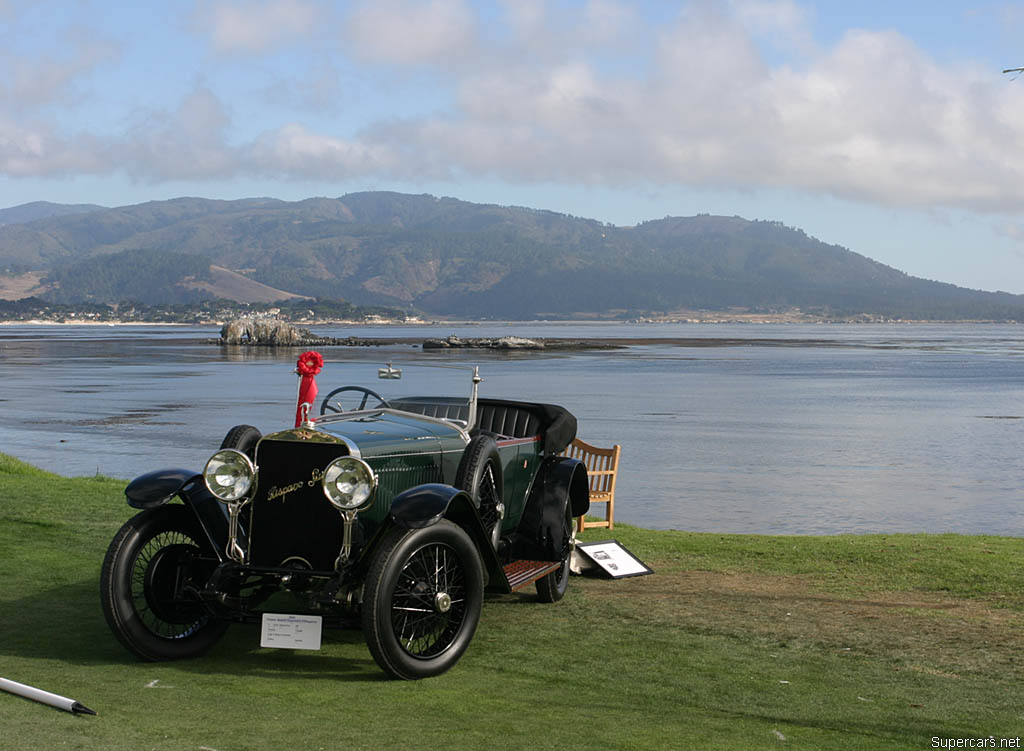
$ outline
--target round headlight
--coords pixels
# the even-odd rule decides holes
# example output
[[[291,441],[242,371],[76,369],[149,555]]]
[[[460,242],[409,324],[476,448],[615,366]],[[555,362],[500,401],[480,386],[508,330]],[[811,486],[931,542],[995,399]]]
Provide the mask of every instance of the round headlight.
[[[234,449],[224,449],[216,453],[208,460],[203,473],[205,484],[212,494],[225,503],[236,501],[246,495],[252,487],[255,476],[255,467],[247,455]]]
[[[334,460],[327,466],[322,479],[324,492],[330,503],[340,510],[349,511],[361,509],[371,502],[377,479],[370,467],[363,460],[350,456],[346,456]]]

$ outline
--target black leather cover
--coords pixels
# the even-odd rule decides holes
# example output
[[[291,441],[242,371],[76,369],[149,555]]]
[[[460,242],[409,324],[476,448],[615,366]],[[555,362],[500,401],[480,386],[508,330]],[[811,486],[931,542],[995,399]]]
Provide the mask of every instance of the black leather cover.
[[[472,432],[480,431],[500,437],[523,438],[542,435],[544,453],[551,455],[560,453],[576,437],[577,425],[576,418],[564,408],[556,405],[505,400],[479,399],[476,425],[470,426]],[[451,397],[407,397],[389,400],[393,408],[433,417],[466,420],[468,416],[468,406],[465,400]]]

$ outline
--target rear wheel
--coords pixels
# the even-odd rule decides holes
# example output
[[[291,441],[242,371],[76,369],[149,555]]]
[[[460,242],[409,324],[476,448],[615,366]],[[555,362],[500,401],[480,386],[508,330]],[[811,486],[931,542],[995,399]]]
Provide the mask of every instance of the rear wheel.
[[[189,585],[201,586],[209,572],[209,565],[197,560],[203,553],[203,538],[190,509],[180,505],[166,505],[143,511],[124,524],[109,546],[101,571],[101,597],[104,614],[111,629],[125,647],[144,660],[158,661],[195,657],[205,652],[217,642],[227,628],[227,624],[212,619],[197,598],[188,592]]]
[[[549,603],[556,602],[562,599],[567,591],[570,574],[570,564],[574,539],[574,528],[570,505],[567,501],[562,532],[562,541],[563,559],[559,569],[537,580],[535,584],[539,601]]]
[[[435,676],[451,668],[468,648],[479,620],[483,598],[483,568],[476,548],[464,530],[446,519],[432,526],[410,530],[395,527],[385,538],[368,571],[362,606],[362,625],[367,644],[377,664],[392,677],[411,680]]]

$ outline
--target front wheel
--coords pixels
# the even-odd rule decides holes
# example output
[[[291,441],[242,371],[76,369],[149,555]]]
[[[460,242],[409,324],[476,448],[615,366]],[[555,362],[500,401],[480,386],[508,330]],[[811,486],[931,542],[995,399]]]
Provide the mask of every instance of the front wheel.
[[[367,644],[377,664],[392,677],[411,680],[435,676],[451,668],[468,648],[479,620],[483,598],[483,569],[477,549],[465,531],[446,519],[432,526],[410,530],[395,528],[388,533],[370,566],[365,585],[362,607],[362,625]]]
[[[101,570],[101,598],[104,615],[115,636],[130,651],[145,660],[158,661],[195,657],[205,652],[217,642],[227,628],[227,624],[212,619],[198,600],[186,591],[189,584],[201,585],[209,566],[198,560],[203,551],[203,537],[189,508],[175,504],[142,511],[123,525],[110,544]]]

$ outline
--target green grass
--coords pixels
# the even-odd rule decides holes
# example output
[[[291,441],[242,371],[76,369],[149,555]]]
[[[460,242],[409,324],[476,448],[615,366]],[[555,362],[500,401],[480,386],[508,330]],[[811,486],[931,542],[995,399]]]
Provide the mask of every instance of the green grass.
[[[100,715],[80,718],[0,692],[0,749],[49,748],[89,749],[428,749],[669,748],[692,749],[928,749],[935,738],[1015,738],[1024,734],[1024,668],[1018,657],[1024,616],[1024,542],[1009,538],[930,535],[779,537],[658,532],[619,525],[611,535],[589,529],[587,540],[614,536],[654,567],[656,575],[618,581],[573,577],[566,600],[554,605],[537,604],[529,593],[488,598],[474,643],[456,668],[439,678],[408,684],[385,679],[373,662],[358,631],[327,631],[320,653],[260,649],[257,628],[236,626],[206,658],[174,663],[140,663],[125,651],[108,631],[99,606],[98,575],[107,543],[131,512],[123,500],[123,482],[104,478],[61,479],[0,454],[0,676],[77,698]]]

